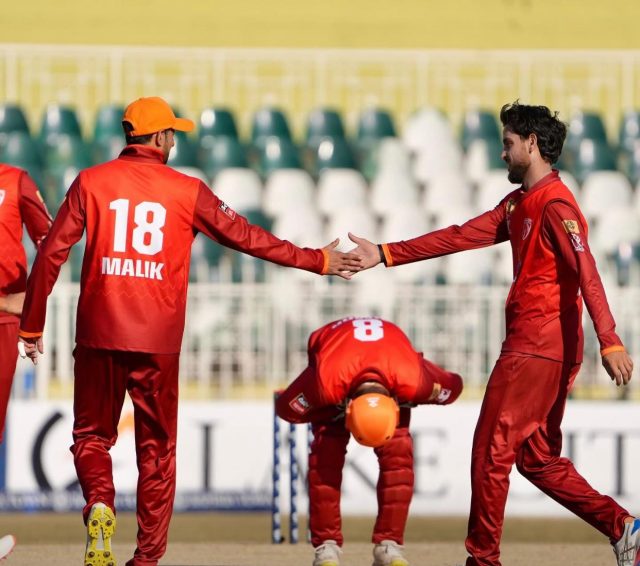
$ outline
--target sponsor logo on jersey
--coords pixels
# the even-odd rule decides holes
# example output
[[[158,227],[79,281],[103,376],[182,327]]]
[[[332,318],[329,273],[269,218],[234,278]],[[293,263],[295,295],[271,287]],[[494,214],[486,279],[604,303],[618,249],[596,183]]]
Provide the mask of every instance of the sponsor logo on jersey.
[[[165,264],[151,261],[136,259],[102,257],[102,275],[126,276],[159,280],[163,280],[162,271]]]
[[[439,394],[436,399],[436,403],[445,403],[450,397],[452,393],[451,389],[442,388]]]
[[[510,236],[511,234],[511,215],[516,207],[516,203],[515,199],[511,198],[505,203],[506,219],[507,229]]]
[[[564,220],[562,221],[565,231],[569,234],[578,234],[580,233],[579,226],[578,222],[575,220]]]
[[[532,226],[532,219],[529,218],[525,218],[523,224],[522,236],[522,240],[526,239],[530,233]]]
[[[0,204],[1,206],[5,198],[6,194],[6,193],[5,189],[0,189]]]
[[[581,238],[579,234],[575,233],[570,233],[569,235],[571,239],[572,244],[574,248],[577,252],[584,252],[584,246],[581,240]]]
[[[234,220],[236,216],[236,212],[228,206],[225,202],[221,201],[219,206],[220,210],[226,214],[230,219]]]
[[[306,399],[303,393],[301,393],[292,400],[289,404],[292,409],[298,414],[303,415],[308,412],[311,408],[310,404]]]

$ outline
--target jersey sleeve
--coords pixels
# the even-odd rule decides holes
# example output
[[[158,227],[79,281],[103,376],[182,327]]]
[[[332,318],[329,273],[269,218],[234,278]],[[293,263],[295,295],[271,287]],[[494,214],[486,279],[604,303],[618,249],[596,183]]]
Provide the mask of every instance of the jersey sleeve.
[[[244,217],[238,214],[222,201],[205,185],[201,182],[196,202],[194,216],[194,228],[214,240],[228,247],[255,257],[273,262],[283,266],[294,267],[317,273],[323,273],[326,269],[324,252],[318,249],[300,248],[288,241],[282,240],[259,226],[250,224]]]
[[[41,335],[44,327],[46,312],[47,299],[58,277],[61,266],[67,259],[71,248],[82,236],[85,224],[84,205],[78,176],[71,186],[59,210],[48,234],[41,244],[30,274],[27,284],[27,289],[20,326],[20,334],[24,337],[35,337]]]
[[[19,204],[21,217],[26,227],[28,233],[35,246],[38,247],[51,227],[52,220],[36,184],[25,171],[20,177],[19,186]]]
[[[555,250],[572,272],[577,275],[581,292],[588,311],[593,321],[595,330],[600,343],[601,350],[614,346],[622,346],[622,342],[615,332],[615,322],[610,310],[594,258],[589,247],[586,234],[586,229],[581,220],[581,216],[569,203],[562,201],[554,201],[546,207],[544,222],[544,234]]]
[[[420,236],[410,240],[386,244],[382,244],[385,262],[386,266],[400,265],[426,259],[430,259],[466,250],[481,248],[504,242],[509,238],[506,222],[505,206],[502,201],[498,206],[472,219],[461,225],[455,225]]]

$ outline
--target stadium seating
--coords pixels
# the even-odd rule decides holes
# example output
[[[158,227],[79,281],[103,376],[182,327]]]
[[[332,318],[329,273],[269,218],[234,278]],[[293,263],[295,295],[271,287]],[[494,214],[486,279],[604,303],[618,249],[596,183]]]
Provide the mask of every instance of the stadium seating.
[[[174,145],[171,149],[167,163],[171,166],[176,167],[193,167],[197,166],[197,151],[196,147],[189,137],[185,132],[176,131],[174,137]]]
[[[612,171],[616,169],[616,163],[615,156],[613,151],[606,141],[591,138],[581,140],[575,153],[574,160],[572,164],[572,172],[579,183],[583,183],[589,173],[604,170]]]
[[[580,201],[582,212],[589,218],[598,218],[608,214],[611,209],[622,207],[631,207],[633,191],[632,187],[625,175],[617,171],[594,171],[585,178],[580,195]]]
[[[55,144],[55,136],[62,134],[72,135],[82,139],[82,134],[80,124],[76,113],[74,109],[64,105],[50,104],[44,111],[42,118],[39,136],[40,142],[46,145]]]
[[[640,179],[640,138],[631,140],[629,138],[625,143],[625,147],[619,150],[618,159],[618,169],[624,173],[633,185],[637,184]]]
[[[284,112],[276,108],[266,107],[257,111],[253,116],[251,130],[251,142],[254,147],[261,148],[269,137],[273,136],[290,140],[292,139],[291,133],[288,122]]]
[[[476,203],[477,211],[481,213],[492,209],[508,194],[520,186],[510,183],[504,171],[492,171],[487,174],[485,178],[478,187]]]
[[[328,216],[332,216],[339,208],[348,207],[366,207],[367,187],[366,182],[362,174],[357,171],[350,169],[329,169],[322,172],[318,181],[317,192],[317,205],[320,212]]]
[[[301,207],[310,207],[315,205],[315,184],[309,173],[301,169],[279,169],[272,172],[267,179],[264,187],[263,209],[266,213],[275,218],[291,211],[295,213],[295,210]]]
[[[364,111],[359,115],[357,127],[356,144],[360,153],[364,156],[376,146],[383,138],[396,138],[396,131],[391,114],[385,110],[378,108],[371,108]]]
[[[637,140],[640,140],[640,111],[629,110],[621,117],[619,131],[618,141],[620,149],[632,150],[635,146]]]
[[[2,104],[0,107],[0,133],[8,133],[17,131],[29,133],[29,127],[25,116],[20,106],[15,104]]]
[[[316,176],[320,175],[323,170],[341,168],[356,169],[356,164],[353,152],[349,143],[343,138],[325,138],[320,141],[316,151],[312,155],[311,163],[307,166],[312,172]]]
[[[446,116],[439,111],[433,108],[423,108],[410,116],[404,128],[402,136],[405,145],[411,153],[417,153],[423,150],[428,150],[435,145],[458,145],[452,128]]]
[[[219,136],[238,138],[238,133],[236,123],[233,115],[230,110],[223,108],[207,108],[202,111],[199,118],[198,137],[202,138],[206,136],[210,136],[214,137]]]
[[[465,163],[465,169],[469,180],[475,183],[480,183],[489,171],[498,169],[504,172],[506,165],[501,157],[502,153],[502,144],[500,141],[491,139],[476,139],[470,143],[464,159]]]
[[[262,205],[262,184],[260,179],[256,172],[247,168],[228,168],[219,172],[213,184],[212,189],[216,195],[233,209],[243,214],[247,211],[252,211],[260,209]]]
[[[100,107],[96,114],[93,132],[93,138],[94,142],[99,140],[111,138],[117,136],[123,138],[122,118],[125,110],[124,106],[117,104],[108,104]]]
[[[226,136],[217,136],[215,137],[208,136],[201,138],[197,153],[198,157],[197,161],[199,166],[205,173],[209,179],[215,179],[219,172],[226,168],[239,168],[248,167],[248,162],[246,158],[245,151],[240,141],[235,138]]]
[[[607,142],[607,136],[603,121],[599,114],[592,112],[579,112],[571,116],[565,145],[570,151],[578,151],[581,143],[584,139],[594,140],[605,143]]]
[[[422,207],[426,214],[436,219],[444,211],[448,209],[470,209],[472,204],[472,199],[474,195],[472,187],[469,181],[458,171],[449,171],[433,178],[425,190],[422,203]]]
[[[309,115],[307,120],[306,137],[306,145],[314,151],[324,139],[328,138],[333,139],[345,139],[345,131],[340,114],[335,109],[320,108],[312,111]]]
[[[377,214],[382,217],[395,214],[398,207],[407,205],[417,207],[419,199],[419,192],[415,180],[409,175],[398,173],[391,170],[381,170],[376,176],[371,183],[370,204],[373,211]]]
[[[266,178],[275,171],[283,169],[297,169],[301,168],[301,164],[298,152],[298,149],[292,141],[288,139],[272,136],[265,139],[263,146],[258,150],[259,156],[259,164],[258,168],[261,175]]]
[[[472,142],[476,140],[485,140],[500,141],[502,137],[498,123],[493,113],[485,110],[470,110],[464,115],[461,136],[461,141],[464,151],[468,150]]]

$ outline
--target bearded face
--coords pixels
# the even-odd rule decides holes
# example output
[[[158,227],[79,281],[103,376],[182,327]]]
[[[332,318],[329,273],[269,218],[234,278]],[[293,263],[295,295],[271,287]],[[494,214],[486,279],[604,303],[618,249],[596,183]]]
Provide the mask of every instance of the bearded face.
[[[503,149],[501,157],[507,165],[508,171],[508,178],[511,183],[518,184],[523,183],[527,171],[531,163],[531,159],[527,147],[526,138],[522,138],[517,134],[505,128],[503,132]]]

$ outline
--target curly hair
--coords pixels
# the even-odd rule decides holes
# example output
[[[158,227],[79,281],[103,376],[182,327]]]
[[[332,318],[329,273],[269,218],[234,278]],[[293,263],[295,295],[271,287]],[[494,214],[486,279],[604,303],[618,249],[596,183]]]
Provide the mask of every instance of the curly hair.
[[[567,127],[558,117],[558,112],[551,112],[547,106],[534,106],[520,104],[517,99],[514,103],[506,104],[501,108],[500,117],[503,126],[523,138],[527,137],[532,133],[536,135],[540,153],[544,160],[551,164],[556,163],[560,155],[567,132]]]

